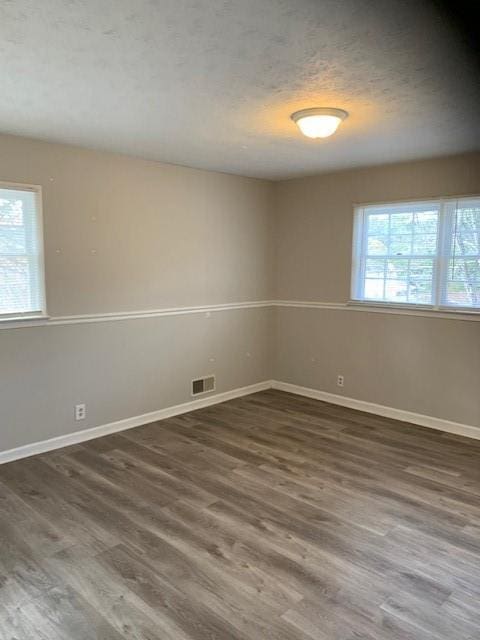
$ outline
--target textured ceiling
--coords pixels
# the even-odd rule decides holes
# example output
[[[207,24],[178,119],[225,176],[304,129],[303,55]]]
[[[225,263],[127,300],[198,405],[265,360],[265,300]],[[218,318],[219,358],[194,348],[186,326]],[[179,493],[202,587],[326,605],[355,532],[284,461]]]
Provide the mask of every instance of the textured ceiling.
[[[479,148],[478,90],[473,65],[445,17],[426,0],[1,0],[0,5],[0,131],[102,149],[118,151],[171,163],[275,179],[350,167],[454,153]],[[303,138],[289,118],[291,111],[312,106],[343,107],[351,114],[334,137],[319,142]]]

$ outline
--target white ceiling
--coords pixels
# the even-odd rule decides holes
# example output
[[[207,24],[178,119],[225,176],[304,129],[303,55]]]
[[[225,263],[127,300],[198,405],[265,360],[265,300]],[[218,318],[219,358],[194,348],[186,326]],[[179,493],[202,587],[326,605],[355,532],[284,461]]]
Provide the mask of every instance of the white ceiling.
[[[344,168],[461,152],[480,147],[478,108],[479,93],[473,66],[444,19],[424,0],[2,0],[0,7],[0,131],[126,153],[160,161],[274,179]],[[313,106],[343,107],[351,114],[334,137],[319,142],[303,138],[288,117],[293,110]]]

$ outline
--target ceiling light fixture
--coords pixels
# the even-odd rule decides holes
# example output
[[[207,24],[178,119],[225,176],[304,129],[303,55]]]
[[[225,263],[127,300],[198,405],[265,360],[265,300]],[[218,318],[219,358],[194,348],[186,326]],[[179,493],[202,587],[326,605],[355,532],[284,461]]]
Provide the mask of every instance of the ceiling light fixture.
[[[337,129],[340,123],[348,116],[347,112],[341,109],[333,108],[312,108],[300,110],[295,112],[291,115],[291,119],[295,122],[304,135],[311,138],[324,138],[333,134]]]

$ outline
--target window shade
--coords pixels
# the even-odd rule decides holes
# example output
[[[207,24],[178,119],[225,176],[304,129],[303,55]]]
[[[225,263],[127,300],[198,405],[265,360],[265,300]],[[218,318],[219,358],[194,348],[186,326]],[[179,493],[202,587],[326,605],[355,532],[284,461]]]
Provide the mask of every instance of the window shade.
[[[44,302],[43,261],[41,224],[40,195],[39,189],[0,185],[0,317],[38,315],[45,313]]]
[[[446,277],[442,285],[442,300],[444,305],[464,307],[468,306],[480,308],[480,199],[461,199],[447,205],[447,216],[450,220],[451,230],[448,236],[448,264]]]

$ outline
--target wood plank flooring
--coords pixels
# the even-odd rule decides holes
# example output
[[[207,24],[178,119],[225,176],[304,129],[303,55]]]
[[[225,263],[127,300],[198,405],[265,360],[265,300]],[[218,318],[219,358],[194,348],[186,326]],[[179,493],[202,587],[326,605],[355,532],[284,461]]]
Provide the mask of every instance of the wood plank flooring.
[[[446,434],[275,391],[267,391],[79,445],[0,466],[0,640],[479,640],[480,632],[480,442]]]

